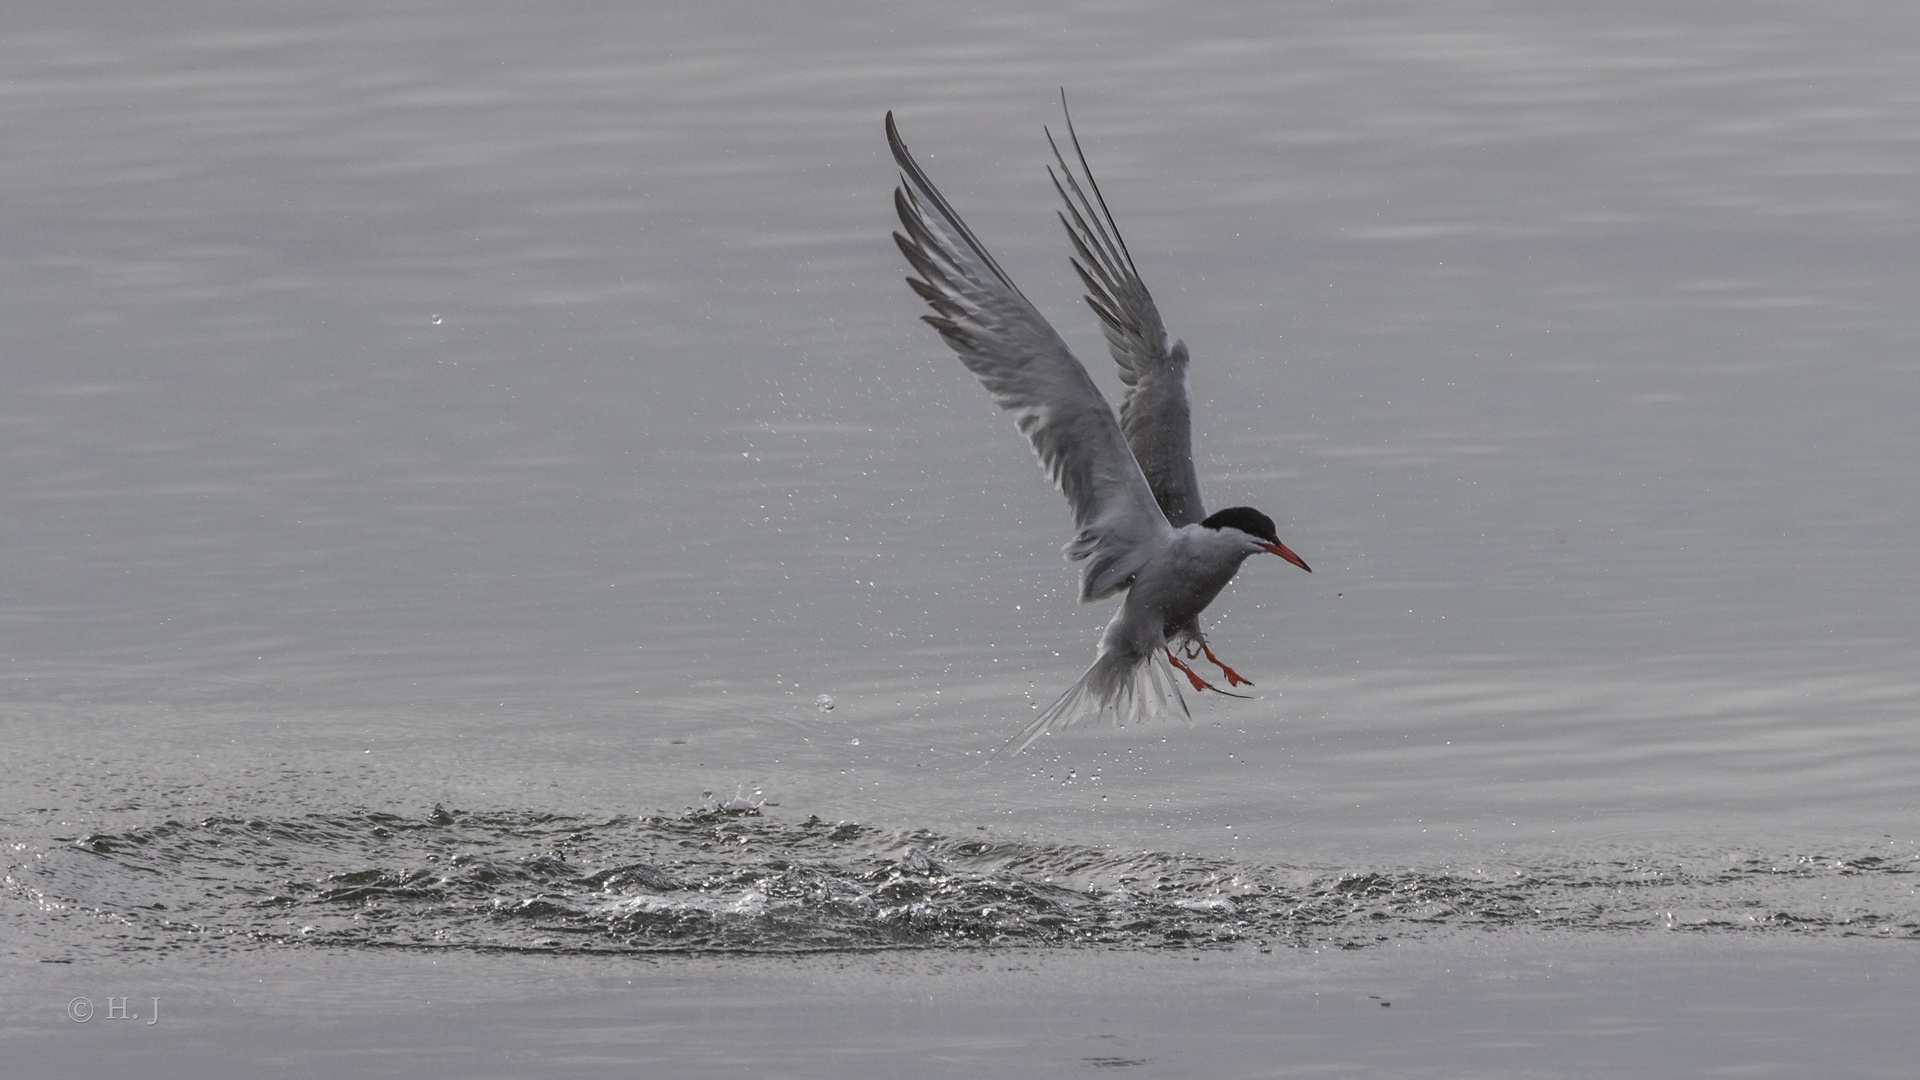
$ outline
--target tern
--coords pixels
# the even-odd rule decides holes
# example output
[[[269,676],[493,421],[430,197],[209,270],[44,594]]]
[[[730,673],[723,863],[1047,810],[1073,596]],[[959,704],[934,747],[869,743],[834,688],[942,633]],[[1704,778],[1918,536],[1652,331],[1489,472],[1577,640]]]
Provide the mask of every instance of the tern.
[[[1059,170],[1047,169],[1066,210],[1058,214],[1075,251],[1072,260],[1127,388],[1117,417],[1081,362],[995,260],[911,156],[888,112],[884,130],[902,178],[893,200],[904,231],[892,234],[916,275],[906,281],[933,310],[924,316],[1029,439],[1043,467],[1070,504],[1077,535],[1062,549],[1069,561],[1080,561],[1079,600],[1084,603],[1127,594],[1102,636],[1096,659],[1080,679],[1003,749],[1017,755],[1045,732],[1108,713],[1121,725],[1188,710],[1171,671],[1157,664],[1161,655],[1198,690],[1228,694],[1183,662],[1203,656],[1220,668],[1229,687],[1253,684],[1214,655],[1198,619],[1251,555],[1268,552],[1310,572],[1307,563],[1280,541],[1270,517],[1244,505],[1206,514],[1192,455],[1187,347],[1169,336],[1087,164],[1068,113],[1067,131],[1081,170],[1076,176],[1049,131],[1045,132]]]

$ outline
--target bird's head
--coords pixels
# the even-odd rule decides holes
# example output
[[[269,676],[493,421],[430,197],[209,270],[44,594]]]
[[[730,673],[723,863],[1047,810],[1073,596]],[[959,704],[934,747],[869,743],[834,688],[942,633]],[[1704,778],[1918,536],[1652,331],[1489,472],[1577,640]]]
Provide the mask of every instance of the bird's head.
[[[1232,507],[1218,511],[1201,522],[1203,527],[1216,530],[1234,529],[1249,536],[1255,547],[1280,557],[1306,571],[1311,572],[1311,568],[1296,554],[1279,541],[1273,521],[1268,516],[1250,507]]]

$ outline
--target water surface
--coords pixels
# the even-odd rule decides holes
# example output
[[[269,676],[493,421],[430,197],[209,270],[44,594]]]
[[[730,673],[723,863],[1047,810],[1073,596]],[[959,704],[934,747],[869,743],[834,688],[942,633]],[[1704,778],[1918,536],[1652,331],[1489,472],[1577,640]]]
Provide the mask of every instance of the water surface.
[[[119,1065],[479,1073],[471,1047],[535,1053],[583,1075],[640,1065],[846,1072],[917,1039],[930,1071],[1055,1074],[1062,1065],[1247,1075],[1333,1068],[1523,1075],[1643,1074],[1648,1061],[1896,1076],[1914,996],[1917,521],[1920,30],[1897,5],[1551,5],[1011,6],[709,5],[697,11],[424,3],[245,10],[210,4],[22,16],[5,37],[0,438],[0,724],[4,724],[8,1055],[39,1076]],[[1067,263],[1041,164],[1064,83],[1093,167],[1172,331],[1193,349],[1200,475],[1210,502],[1263,507],[1315,575],[1254,564],[1215,606],[1212,640],[1261,696],[1194,703],[1194,726],[1069,730],[998,766],[982,759],[1079,674],[1109,611],[1074,605],[1065,513],[1011,427],[924,325],[891,244],[886,109],[963,213],[1110,391],[1117,386]],[[69,999],[149,995],[170,1003],[154,1025],[70,1022]],[[1154,985],[1189,995],[1172,1027]]]

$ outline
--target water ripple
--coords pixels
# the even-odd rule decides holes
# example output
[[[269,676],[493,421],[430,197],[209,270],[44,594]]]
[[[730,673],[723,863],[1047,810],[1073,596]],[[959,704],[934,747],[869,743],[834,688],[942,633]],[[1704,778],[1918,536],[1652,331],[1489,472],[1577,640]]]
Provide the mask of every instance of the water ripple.
[[[810,817],[785,822],[738,802],[671,816],[590,818],[538,813],[433,810],[420,818],[361,811],[278,820],[216,816],[71,838],[8,867],[9,896],[65,920],[69,947],[143,950],[311,945],[623,953],[764,953],[998,946],[1202,947],[1235,944],[1352,948],[1460,932],[1630,933],[1672,931],[1920,938],[1915,854],[1605,853],[1468,867],[1350,869],[1251,865],[1189,853],[1125,852],[988,837],[961,838]]]

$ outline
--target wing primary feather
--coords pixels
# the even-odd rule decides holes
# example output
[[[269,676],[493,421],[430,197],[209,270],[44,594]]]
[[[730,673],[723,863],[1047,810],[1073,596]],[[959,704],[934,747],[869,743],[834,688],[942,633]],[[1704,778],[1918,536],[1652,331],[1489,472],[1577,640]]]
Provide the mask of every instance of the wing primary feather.
[[[1113,312],[1119,306],[1104,284],[1097,280],[1076,260],[1069,260],[1089,292],[1085,299],[1105,321],[1119,324],[1119,316]]]
[[[1127,392],[1120,403],[1121,427],[1161,509],[1175,526],[1202,521],[1206,516],[1192,459],[1190,405],[1186,381],[1189,355],[1183,345],[1170,341],[1159,312],[1145,285],[1088,162],[1062,90],[1061,104],[1074,160],[1069,162],[1059,141],[1048,130],[1047,137],[1054,161],[1048,165],[1048,174],[1062,202],[1058,215],[1072,246],[1071,264],[1085,289],[1084,299],[1099,321]]]
[[[1118,276],[1110,267],[1103,265],[1104,260],[1097,257],[1082,238],[1080,231],[1068,219],[1066,214],[1056,214],[1066,230],[1079,258],[1070,260],[1080,272],[1083,281],[1091,282],[1095,280],[1083,264],[1092,265],[1101,271],[1101,288],[1105,290],[1112,287]],[[1079,214],[1075,211],[1075,220],[1079,220]],[[1060,186],[1056,183],[1057,191]],[[1066,194],[1062,191],[1063,199]]]
[[[1068,110],[1065,90],[1061,88],[1061,98],[1063,113],[1068,127],[1070,140],[1075,150],[1083,172],[1098,204],[1100,213],[1111,232],[1111,241],[1125,260],[1128,269],[1137,276],[1137,272],[1127,248],[1087,162]],[[1046,134],[1063,171],[1067,173],[1068,181],[1085,204],[1086,200],[1051,135],[1049,130]],[[1093,216],[1092,205],[1088,204],[1089,216]]]
[[[926,194],[947,221],[969,245],[973,251],[1006,287],[1025,300],[1021,292],[921,169],[911,156],[898,133],[891,110],[886,115],[885,127],[890,149],[896,162],[910,180],[915,189]],[[896,204],[903,195],[902,189],[896,188]]]
[[[1070,140],[1075,149],[1078,160],[1097,201],[1102,215],[1111,229],[1114,241],[1125,258],[1129,269],[1137,276],[1137,272],[1127,248],[1087,162],[1068,110],[1064,88],[1061,93],[1063,111],[1069,131]]]
[[[1107,322],[1115,324],[1119,324],[1119,317],[1108,308],[1111,303],[1110,299],[1104,300],[1088,294],[1084,299],[1090,308],[1095,312],[1098,317]]]
[[[1100,599],[1127,588],[1141,567],[1171,539],[1171,528],[1117,418],[1085,369],[911,157],[889,113],[885,131],[902,180],[892,202],[902,226],[893,239],[914,272],[907,283],[931,310],[920,317],[936,330],[1028,438],[1050,480],[1063,491],[1073,512],[1075,535],[1065,548],[1068,558],[1083,562],[1079,592],[1083,601]],[[1109,282],[1096,291],[1110,311],[1130,311]]]
[[[1068,222],[1065,215],[1059,216],[1081,258],[1098,267],[1105,278],[1117,280],[1125,275],[1111,251],[1111,242],[1100,236],[1088,223],[1074,197],[1068,196],[1068,188],[1063,186],[1053,167],[1048,166],[1048,174],[1074,220]],[[1074,193],[1084,204],[1084,197],[1076,186],[1072,186]],[[1096,246],[1090,247],[1084,238],[1098,238]],[[1068,175],[1069,186],[1073,178]],[[1091,207],[1087,207],[1087,212],[1091,214]]]

